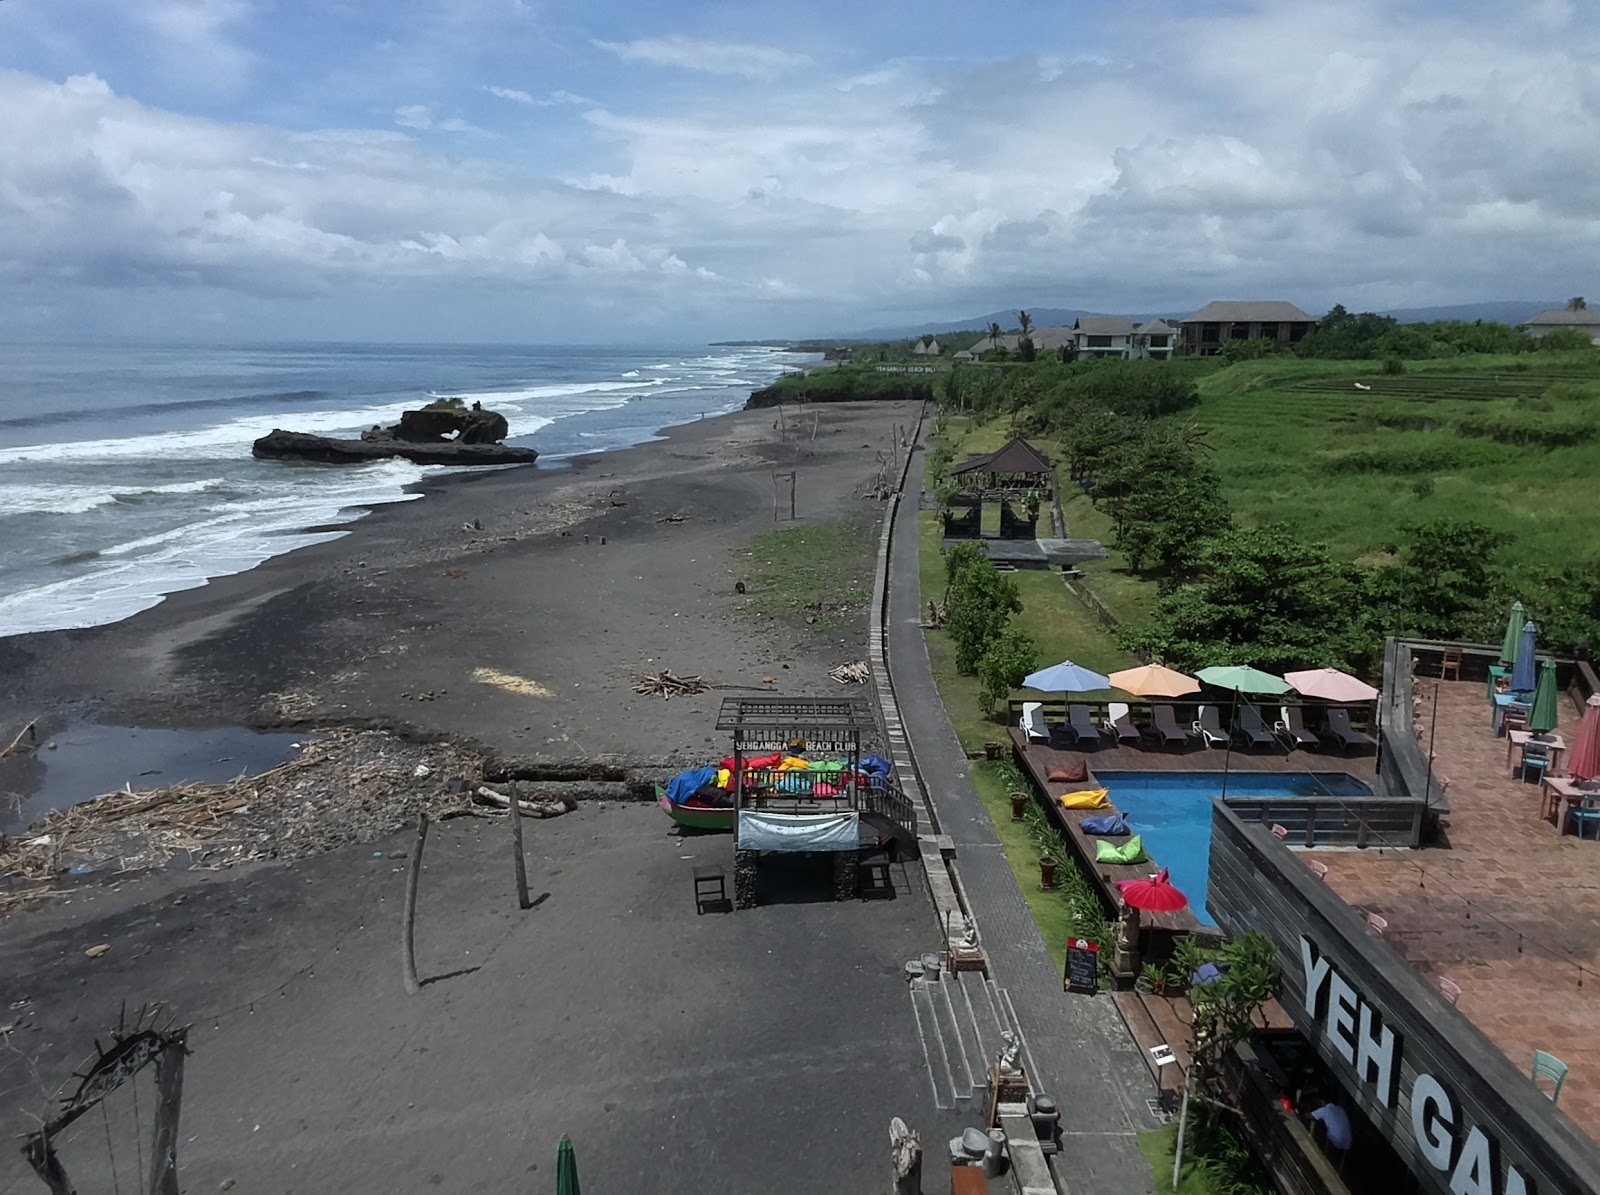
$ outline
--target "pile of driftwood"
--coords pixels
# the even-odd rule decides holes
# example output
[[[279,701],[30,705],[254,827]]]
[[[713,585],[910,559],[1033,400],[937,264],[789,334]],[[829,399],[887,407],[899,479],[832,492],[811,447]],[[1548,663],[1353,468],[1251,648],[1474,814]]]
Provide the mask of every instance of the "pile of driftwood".
[[[676,696],[693,695],[705,692],[710,686],[698,675],[683,677],[676,676],[668,671],[664,671],[654,674],[646,674],[638,677],[633,687],[635,692],[645,695],[659,695],[666,699]]]
[[[576,798],[565,796],[542,800],[526,800],[517,795],[517,789],[514,782],[510,787],[513,795],[505,794],[487,786],[478,786],[472,797],[474,803],[508,811],[514,798],[518,810],[522,815],[540,818],[550,818],[575,810],[577,806]]]
[[[863,684],[868,681],[870,674],[868,664],[864,661],[854,661],[836,667],[829,672],[829,676],[837,682],[843,684]]]

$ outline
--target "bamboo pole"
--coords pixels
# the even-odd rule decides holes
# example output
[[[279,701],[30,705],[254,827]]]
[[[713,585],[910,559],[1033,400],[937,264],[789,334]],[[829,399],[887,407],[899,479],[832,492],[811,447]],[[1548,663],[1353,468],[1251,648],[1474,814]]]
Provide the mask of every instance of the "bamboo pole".
[[[419,816],[416,842],[412,855],[406,890],[402,940],[402,959],[404,987],[408,995],[415,995],[421,990],[417,975],[414,950],[414,920],[417,892],[419,884],[422,858],[429,821],[427,813],[423,811]]]
[[[156,1112],[148,1188],[152,1195],[180,1195],[177,1161],[177,1148],[186,1046],[186,1030],[180,1029],[171,1035],[171,1039],[156,1060],[155,1073],[158,1102]]]
[[[526,864],[521,823],[522,819],[517,781],[512,780],[511,785],[511,805],[508,818],[510,822],[514,856],[515,874],[519,909],[525,910],[530,908]]]

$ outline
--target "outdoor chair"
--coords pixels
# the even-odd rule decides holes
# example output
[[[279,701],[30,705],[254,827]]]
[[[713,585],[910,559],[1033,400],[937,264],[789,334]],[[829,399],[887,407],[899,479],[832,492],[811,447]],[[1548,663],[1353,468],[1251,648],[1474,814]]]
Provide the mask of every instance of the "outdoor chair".
[[[1026,702],[1022,704],[1019,725],[1025,732],[1028,740],[1046,742],[1050,737],[1043,713],[1043,702]]]
[[[1520,778],[1523,782],[1528,782],[1532,773],[1534,782],[1541,781],[1548,770],[1550,759],[1550,746],[1546,744],[1530,741],[1523,744],[1519,768]]]
[[[1304,727],[1301,707],[1297,705],[1280,706],[1280,720],[1274,723],[1274,729],[1285,741],[1290,750],[1317,746],[1319,741],[1316,735]]]
[[[1094,726],[1088,704],[1074,703],[1069,706],[1067,729],[1075,738],[1075,742],[1080,745],[1086,742],[1098,743],[1100,739],[1100,731]]]
[[[1119,744],[1126,743],[1138,744],[1141,740],[1141,733],[1132,721],[1128,703],[1114,702],[1108,704],[1108,714],[1103,724],[1104,733],[1115,735]]]
[[[1351,725],[1349,709],[1335,707],[1328,710],[1326,718],[1327,724],[1327,735],[1338,743],[1342,749],[1362,748],[1375,746],[1375,741],[1371,736],[1355,730]]]
[[[1441,977],[1438,981],[1438,987],[1441,994],[1450,1004],[1454,1005],[1458,1003],[1461,990],[1458,984],[1446,978]]]
[[[1368,926],[1376,933],[1381,937],[1388,928],[1388,921],[1383,917],[1374,913],[1368,912],[1365,916],[1365,920]]]
[[[1173,708],[1170,704],[1158,704],[1153,706],[1153,719],[1154,731],[1160,738],[1163,746],[1176,744],[1180,746],[1186,745],[1188,738],[1188,732],[1184,731],[1178,723]]]
[[[1459,680],[1462,661],[1462,650],[1458,647],[1445,648],[1441,655],[1439,669],[1439,680]]]
[[[1241,736],[1250,748],[1275,745],[1275,738],[1265,725],[1258,708],[1252,703],[1246,702],[1238,707],[1238,720],[1234,732]]]
[[[1531,1076],[1537,1089],[1539,1078],[1550,1079],[1554,1084],[1554,1088],[1547,1093],[1554,1104],[1558,1099],[1569,1068],[1564,1062],[1543,1050],[1535,1050]]]
[[[1227,745],[1229,737],[1221,728],[1216,707],[1204,705],[1199,707],[1199,716],[1193,724],[1193,732],[1200,735],[1207,746]]]
[[[1579,839],[1587,837],[1587,829],[1591,826],[1595,828],[1597,838],[1600,838],[1600,793],[1582,797],[1578,804],[1570,807],[1568,815],[1574,826]]]

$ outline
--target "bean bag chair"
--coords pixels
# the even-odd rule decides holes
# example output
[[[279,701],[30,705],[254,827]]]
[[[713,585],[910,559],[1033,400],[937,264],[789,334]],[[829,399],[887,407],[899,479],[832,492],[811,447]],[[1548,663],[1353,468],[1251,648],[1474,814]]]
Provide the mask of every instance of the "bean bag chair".
[[[1119,847],[1103,839],[1096,841],[1096,858],[1098,862],[1122,864],[1135,864],[1143,861],[1147,858],[1142,846],[1142,836],[1135,835]]]
[[[1087,834],[1109,835],[1116,836],[1127,834],[1131,831],[1125,814],[1117,812],[1112,814],[1103,815],[1084,819],[1079,823],[1081,829]]]
[[[1101,788],[1081,790],[1064,794],[1057,798],[1064,809],[1098,809],[1110,807],[1107,788]]]
[[[1071,765],[1051,767],[1047,772],[1047,782],[1054,783],[1080,783],[1087,780],[1087,766],[1083,760],[1077,760]]]

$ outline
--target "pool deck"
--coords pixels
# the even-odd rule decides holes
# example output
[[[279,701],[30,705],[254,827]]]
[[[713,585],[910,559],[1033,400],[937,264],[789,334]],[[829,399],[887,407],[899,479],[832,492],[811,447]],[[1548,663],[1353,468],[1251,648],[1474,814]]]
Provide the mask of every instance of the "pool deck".
[[[1345,772],[1369,784],[1375,779],[1375,759],[1372,754],[1350,755],[1324,751],[1246,750],[1203,747],[1196,743],[1184,749],[1114,745],[1109,738],[1085,750],[1067,749],[1030,741],[1020,728],[1012,727],[1008,732],[1015,759],[1040,791],[1051,798],[1092,785],[1096,770],[1196,773],[1227,770],[1255,774],[1275,772]],[[1160,861],[1152,857],[1141,864],[1121,865],[1097,862],[1094,843],[1100,836],[1088,836],[1079,828],[1082,820],[1105,810],[1064,810],[1052,799],[1049,807],[1074,849],[1082,869],[1096,880],[1109,905],[1117,905],[1116,880],[1147,877]],[[1215,934],[1217,930],[1200,922],[1189,908],[1172,913],[1142,913],[1140,922],[1147,929],[1174,934]],[[1052,768],[1072,766],[1082,760],[1089,769],[1089,780],[1076,783],[1049,782],[1046,777]],[[1127,838],[1113,836],[1107,840],[1119,845]]]
[[[1430,981],[1449,980],[1461,988],[1457,1006],[1526,1074],[1536,1048],[1555,1054],[1570,1067],[1558,1105],[1587,1134],[1600,1141],[1600,928],[1600,842],[1565,833],[1543,812],[1540,786],[1509,777],[1506,740],[1492,732],[1482,681],[1438,681],[1418,676],[1418,732],[1425,751],[1431,746],[1437,772],[1449,780],[1450,812],[1443,822],[1443,844],[1420,850],[1319,851],[1306,853],[1327,865],[1326,881],[1347,904],[1387,919],[1386,940]],[[1558,700],[1559,731],[1571,745],[1581,719],[1568,697]],[[1435,685],[1438,693],[1437,723],[1430,726]]]

